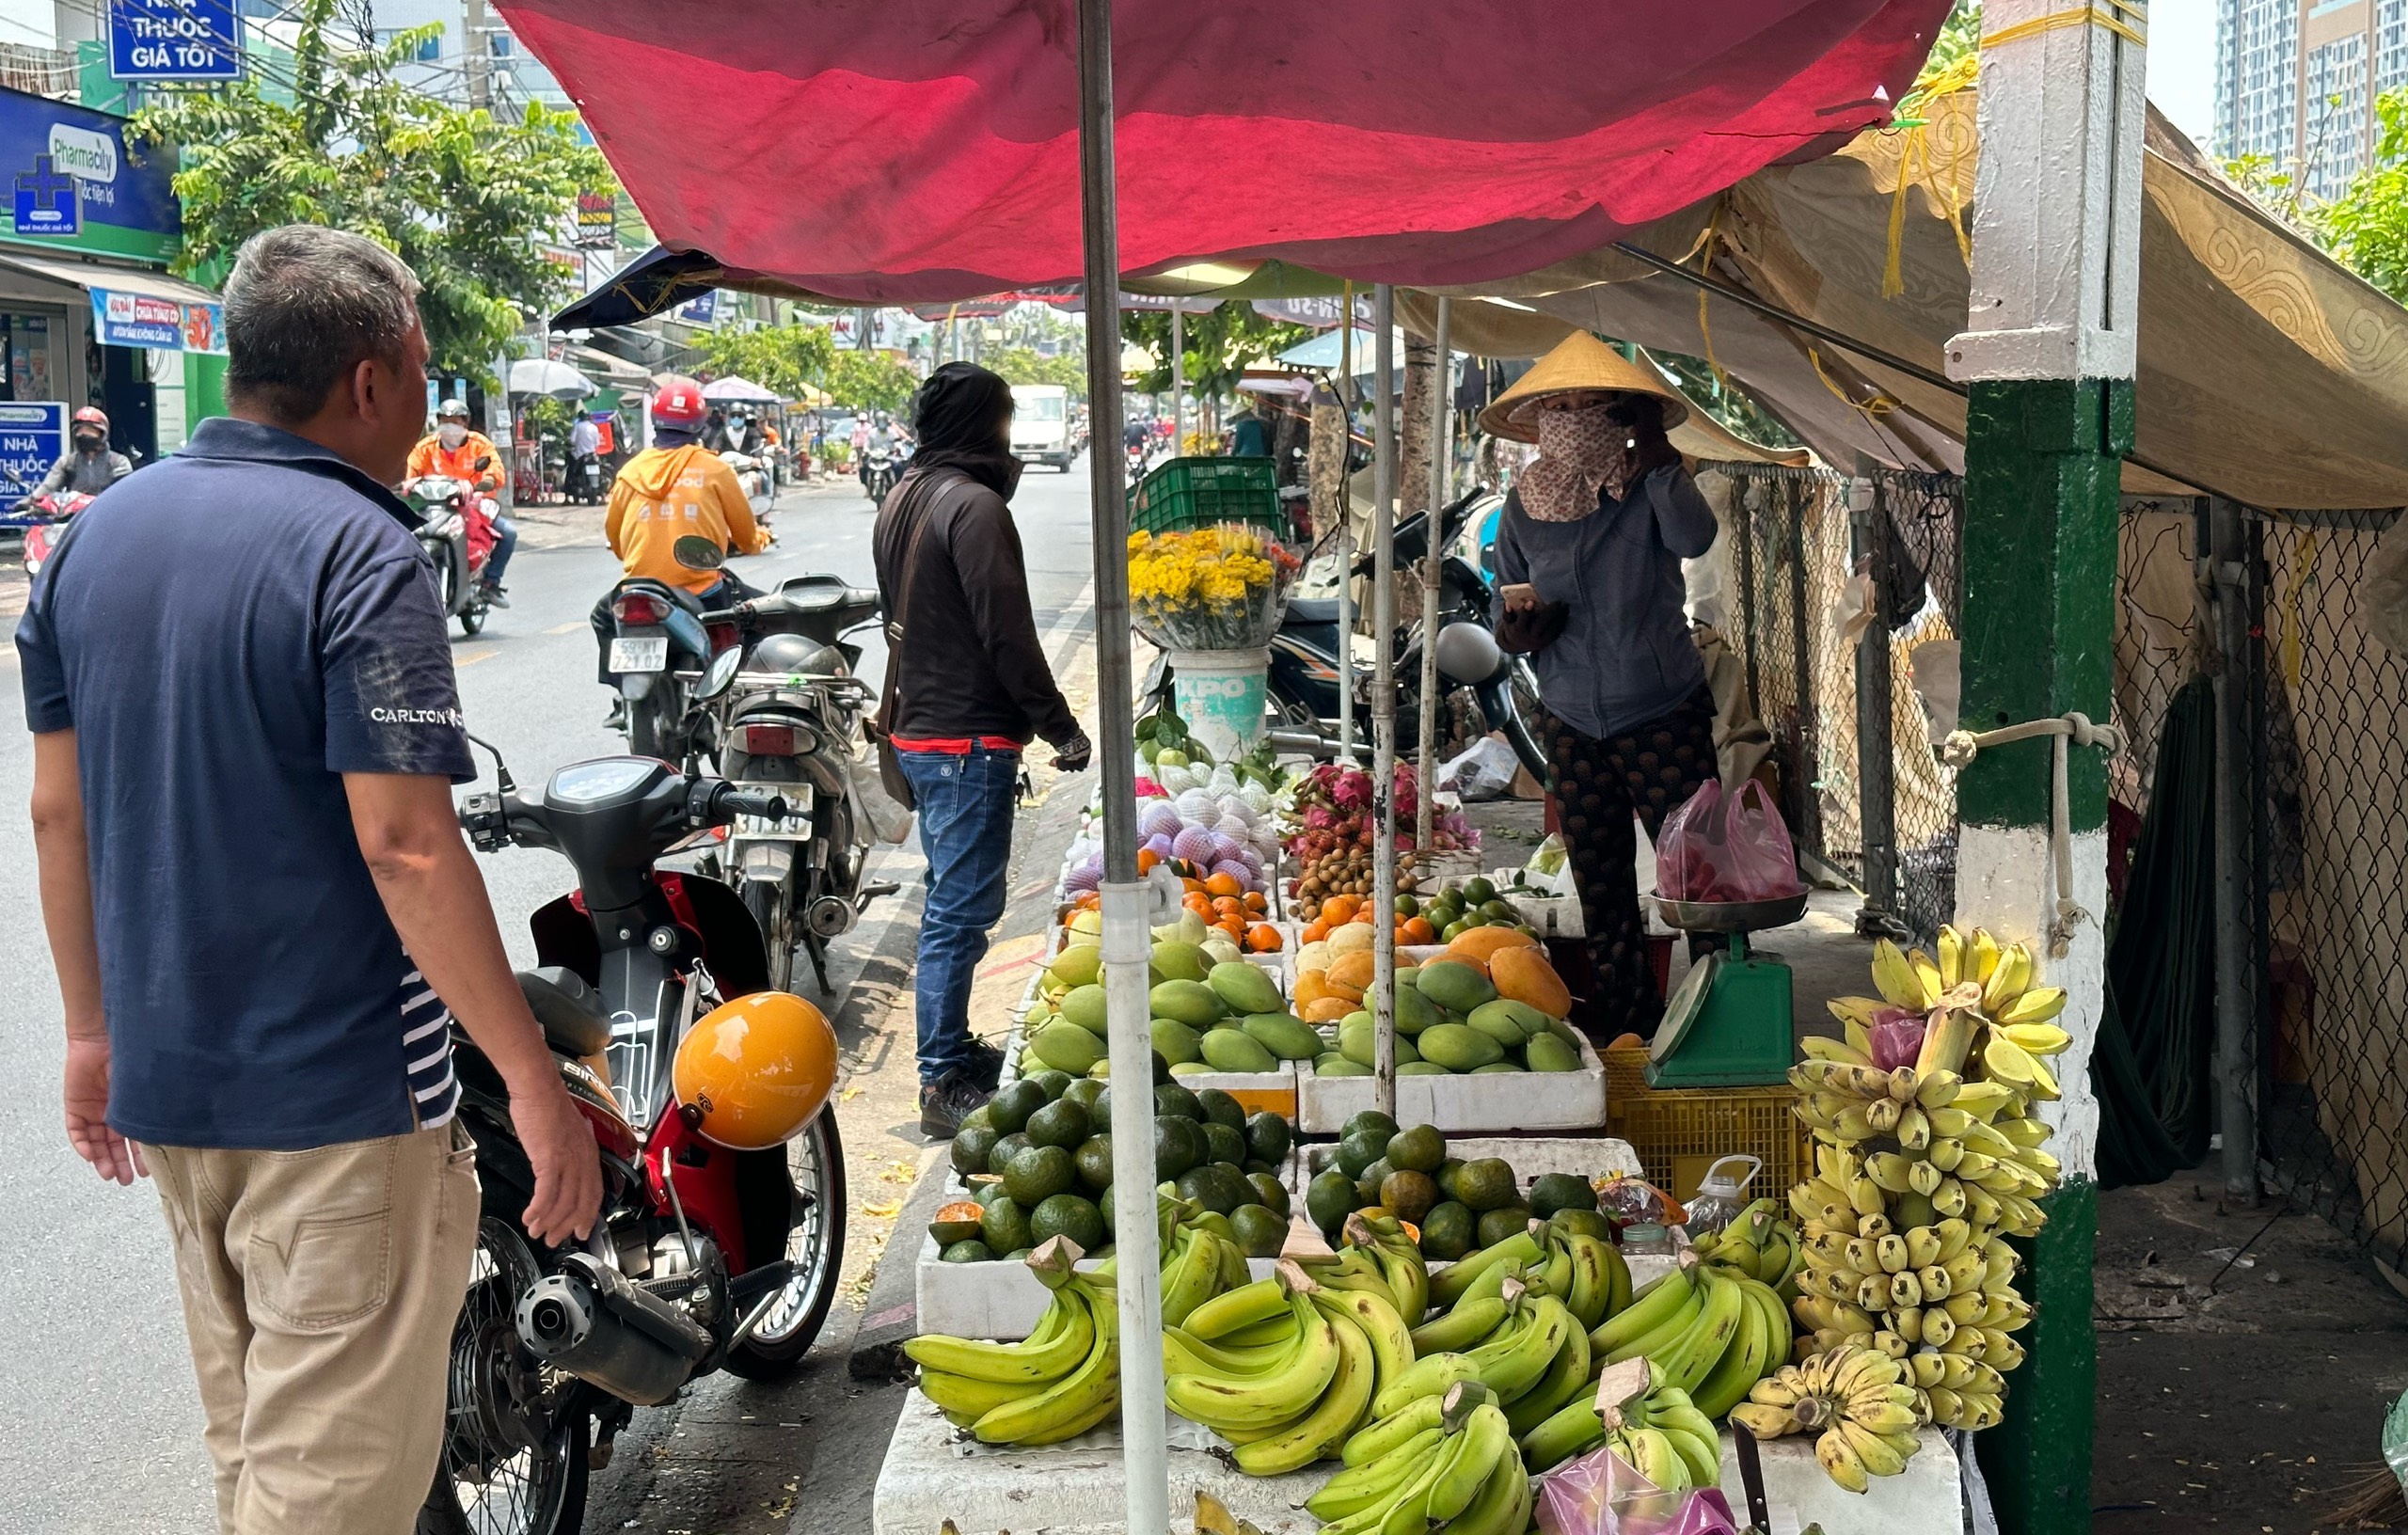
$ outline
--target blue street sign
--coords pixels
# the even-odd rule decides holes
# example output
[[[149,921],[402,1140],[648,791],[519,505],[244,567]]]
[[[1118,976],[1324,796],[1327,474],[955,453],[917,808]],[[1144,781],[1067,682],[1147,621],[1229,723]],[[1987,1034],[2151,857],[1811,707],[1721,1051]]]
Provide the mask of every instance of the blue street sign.
[[[80,204],[74,177],[55,169],[53,157],[48,154],[36,154],[30,170],[18,171],[14,178],[14,232],[19,235],[71,236],[81,233]]]
[[[243,74],[243,48],[234,0],[109,0],[110,74],[116,80],[166,81],[236,80]]]
[[[68,406],[62,403],[0,403],[0,494],[11,501],[33,489],[66,450]]]

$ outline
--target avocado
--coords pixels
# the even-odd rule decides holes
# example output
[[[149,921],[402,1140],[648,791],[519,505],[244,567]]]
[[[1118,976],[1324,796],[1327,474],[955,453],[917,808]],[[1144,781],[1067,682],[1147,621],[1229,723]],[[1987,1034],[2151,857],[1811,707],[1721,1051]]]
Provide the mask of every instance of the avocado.
[[[1433,1175],[1444,1199],[1452,1200],[1457,1199],[1455,1180],[1464,1163],[1460,1159],[1450,1157],[1443,1161]]]
[[[1278,1258],[1288,1235],[1289,1224],[1285,1215],[1261,1205],[1248,1205],[1238,1208],[1231,1216],[1231,1224],[1240,1249],[1250,1258]]]
[[[1092,1136],[1079,1147],[1072,1156],[1081,1186],[1099,1193],[1110,1189],[1114,1179],[1112,1143],[1108,1133],[1099,1133]]]
[[[1206,1142],[1209,1161],[1241,1165],[1247,1158],[1247,1145],[1243,1131],[1215,1121],[1207,1121],[1201,1127]]]
[[[1032,1080],[1024,1078],[997,1089],[985,1106],[988,1121],[998,1134],[1006,1135],[1022,1131],[1030,1116],[1050,1101],[1043,1089]]]
[[[1197,1091],[1196,1097],[1207,1123],[1218,1123],[1242,1132],[1245,1127],[1246,1116],[1244,1107],[1230,1093],[1216,1087],[1207,1087]]]
[[[1425,1259],[1452,1262],[1472,1251],[1477,1233],[1477,1218],[1464,1205],[1449,1200],[1434,1206],[1418,1224],[1421,1233],[1419,1245]]]
[[[982,1240],[969,1239],[953,1242],[945,1246],[940,1256],[940,1260],[948,1263],[988,1262],[996,1260],[997,1255]]]
[[[1039,1245],[1056,1235],[1065,1236],[1086,1253],[1102,1245],[1105,1234],[1103,1219],[1096,1205],[1079,1195],[1066,1192],[1050,1196],[1036,1207],[1029,1218],[1031,1246]]]
[[[1388,1141],[1393,1138],[1393,1131],[1382,1131],[1375,1126],[1368,1126],[1362,1131],[1347,1133],[1338,1144],[1335,1165],[1350,1179],[1359,1179],[1369,1166],[1383,1156]]]
[[[1261,1111],[1246,1117],[1244,1131],[1252,1157],[1275,1167],[1285,1163],[1292,1143],[1292,1131],[1286,1117],[1270,1111]]]
[[[1423,1124],[1402,1130],[1386,1144],[1383,1153],[1393,1165],[1401,1169],[1425,1175],[1434,1174],[1445,1160],[1446,1150],[1444,1139],[1434,1126]]]
[[[1058,1145],[1032,1146],[1012,1158],[1003,1174],[1006,1192],[1021,1207],[1030,1209],[1054,1195],[1068,1191],[1076,1181],[1075,1164],[1069,1151]]]
[[[1086,1112],[1076,1103],[1066,1101],[1050,1102],[1031,1116],[1023,1131],[1034,1146],[1069,1148],[1076,1147],[1088,1138],[1092,1129]]]
[[[1570,1174],[1551,1173],[1539,1176],[1530,1185],[1528,1200],[1532,1216],[1538,1219],[1550,1219],[1560,1211],[1595,1211],[1596,1194],[1587,1179]]]
[[[1062,1100],[1076,1102],[1081,1108],[1088,1111],[1091,1123],[1101,1126],[1104,1121],[1097,1107],[1099,1100],[1107,1089],[1103,1083],[1090,1078],[1081,1078],[1072,1081],[1061,1095]]]
[[[1033,1073],[1028,1079],[1043,1089],[1049,1101],[1058,1100],[1074,1079],[1068,1073],[1048,1068]]]
[[[994,1198],[986,1205],[982,1239],[990,1251],[1007,1253],[1030,1246],[1028,1215],[1022,1206],[1006,1195]]]
[[[1175,1084],[1164,1083],[1156,1085],[1154,1092],[1154,1107],[1157,1115],[1171,1115],[1200,1124],[1205,1117],[1201,1102],[1192,1090]]]
[[[1155,1170],[1158,1179],[1168,1180],[1176,1179],[1203,1161],[1206,1147],[1200,1127],[1194,1120],[1176,1115],[1157,1115],[1155,1118]]]
[[[1243,1175],[1219,1163],[1208,1163],[1189,1169],[1175,1181],[1179,1195],[1226,1216],[1251,1198],[1252,1190],[1246,1185]]]
[[[1385,1179],[1395,1168],[1383,1158],[1370,1163],[1356,1181],[1358,1208],[1376,1206],[1380,1203],[1380,1192]]]
[[[1347,1216],[1356,1209],[1354,1180],[1345,1173],[1334,1167],[1318,1175],[1307,1186],[1306,1201],[1307,1213],[1312,1224],[1327,1237],[1334,1237]]]
[[[1024,1133],[1015,1132],[998,1139],[990,1149],[986,1171],[1001,1175],[1012,1160],[1032,1145]]]
[[[1341,1128],[1341,1136],[1352,1135],[1367,1129],[1376,1129],[1382,1132],[1384,1146],[1386,1137],[1393,1136],[1401,1127],[1389,1115],[1374,1109],[1363,1111],[1350,1117]]]
[[[988,1158],[999,1134],[990,1126],[972,1126],[965,1123],[956,1133],[949,1151],[950,1164],[957,1173],[964,1177],[988,1170]]]
[[[1612,1241],[1613,1226],[1603,1214],[1590,1209],[1559,1209],[1549,1219],[1550,1225],[1571,1232],[1577,1232],[1604,1241]]]

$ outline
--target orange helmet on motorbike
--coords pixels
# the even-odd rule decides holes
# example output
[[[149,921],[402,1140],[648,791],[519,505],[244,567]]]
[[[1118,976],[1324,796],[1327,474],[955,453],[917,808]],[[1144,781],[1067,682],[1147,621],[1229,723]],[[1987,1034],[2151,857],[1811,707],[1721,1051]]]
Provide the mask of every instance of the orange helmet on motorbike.
[[[765,991],[736,998],[699,1020],[677,1049],[672,1074],[674,1091],[699,1135],[728,1149],[753,1150],[777,1147],[800,1133],[828,1100],[836,1079],[837,1046],[832,1027],[816,1006],[788,992]]]

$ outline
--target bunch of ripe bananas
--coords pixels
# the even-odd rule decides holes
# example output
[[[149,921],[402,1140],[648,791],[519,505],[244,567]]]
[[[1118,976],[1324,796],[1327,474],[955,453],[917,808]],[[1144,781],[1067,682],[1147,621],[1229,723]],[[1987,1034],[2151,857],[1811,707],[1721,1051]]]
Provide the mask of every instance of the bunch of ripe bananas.
[[[1118,1312],[1111,1273],[1081,1274],[1074,1267],[1081,1250],[1065,1237],[1055,1237],[1032,1253],[1027,1266],[1052,1292],[1048,1310],[1026,1340],[1004,1343],[926,1334],[907,1341],[904,1351],[921,1367],[919,1388],[950,1420],[986,1444],[1046,1445],[1074,1437],[1101,1422],[1118,1405]]]
[[[1349,1223],[1350,1245],[1308,1268],[1292,1259],[1281,1262],[1273,1277],[1230,1290],[1200,1305],[1163,1332],[1166,1401],[1179,1414],[1211,1428],[1231,1443],[1233,1463],[1247,1475],[1271,1476],[1292,1471],[1333,1454],[1369,1419],[1374,1397],[1410,1369],[1414,1353],[1404,1317],[1418,1312],[1428,1280],[1417,1245],[1391,1218],[1386,1231],[1360,1218]]]
[[[1458,1382],[1440,1396],[1418,1399],[1412,1411],[1354,1434],[1345,1447],[1346,1467],[1306,1501],[1307,1510],[1325,1522],[1320,1535],[1370,1535],[1375,1531],[1427,1531],[1442,1527],[1447,1535],[1521,1535],[1530,1521],[1532,1499],[1529,1480],[1506,1416],[1491,1392],[1475,1382]]]
[[[1795,1292],[1783,1290],[1803,1260],[1797,1229],[1782,1217],[1780,1201],[1767,1195],[1750,1203],[1722,1230],[1706,1232],[1692,1239],[1691,1248],[1702,1258],[1764,1283],[1786,1298]]]
[[[1864,1493],[1871,1476],[1898,1475],[1918,1447],[1915,1430],[1923,1420],[1915,1388],[1903,1379],[1900,1362],[1877,1350],[1844,1344],[1755,1384],[1749,1401],[1733,1409],[1731,1420],[1761,1440],[1799,1432],[1814,1432],[1816,1460],[1836,1483],[1852,1492]]]
[[[1815,1139],[1815,1172],[1789,1193],[1790,1209],[1801,1223],[1793,1311],[1819,1357],[1846,1349],[1869,1350],[1893,1362],[1923,1420],[1972,1430],[1998,1422],[2004,1374],[2023,1357],[2010,1334],[2028,1323],[2033,1310],[2012,1286],[2018,1259],[2004,1237],[2036,1235],[2046,1219],[2038,1201],[2057,1184],[2059,1163],[2043,1148],[2051,1131],[2030,1111],[2059,1093],[2046,1060],[2067,1049],[2070,1037],[2051,1021],[2066,1005],[2062,989],[2042,987],[2029,948],[1943,926],[1936,957],[1877,942],[1873,969],[1879,998],[1843,998],[1830,1005],[1846,1037],[1806,1042],[1810,1059],[1792,1069],[1799,1114]],[[1859,1449],[1859,1463],[1879,1476],[1891,1458]]]
[[[1683,1266],[1645,1286],[1626,1308],[1587,1336],[1594,1374],[1627,1359],[1646,1359],[1658,1397],[1664,1397],[1706,1425],[1706,1444],[1714,1443],[1710,1421],[1742,1400],[1755,1382],[1791,1358],[1792,1329],[1787,1309],[1770,1286],[1728,1265],[1700,1263]],[[1577,1388],[1560,1395],[1554,1409],[1523,1430],[1522,1446],[1526,1463],[1542,1472],[1609,1440],[1613,1431],[1600,1415],[1592,1393]],[[1631,1462],[1660,1487],[1674,1491],[1637,1461]],[[1687,1458],[1692,1465],[1713,1465],[1711,1454]],[[1710,1471],[1697,1480],[1710,1486],[1716,1479]]]

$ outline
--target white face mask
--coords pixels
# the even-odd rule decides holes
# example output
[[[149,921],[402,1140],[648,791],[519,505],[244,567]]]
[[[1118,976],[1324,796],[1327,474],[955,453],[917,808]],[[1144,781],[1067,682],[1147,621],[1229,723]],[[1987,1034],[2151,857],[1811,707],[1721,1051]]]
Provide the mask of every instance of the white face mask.
[[[464,443],[467,435],[467,428],[463,424],[452,422],[439,424],[438,436],[444,448],[456,449]]]

